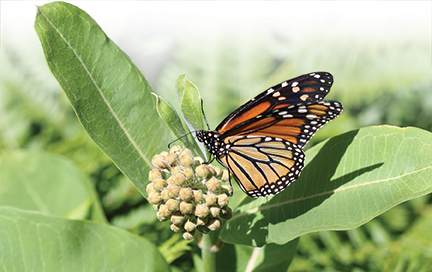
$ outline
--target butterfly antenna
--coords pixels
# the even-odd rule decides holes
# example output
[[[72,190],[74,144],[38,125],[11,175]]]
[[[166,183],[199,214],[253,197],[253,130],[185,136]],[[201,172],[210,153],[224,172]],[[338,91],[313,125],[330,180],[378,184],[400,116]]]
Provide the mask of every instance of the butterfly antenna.
[[[204,112],[203,105],[203,101],[201,98],[201,108],[204,119],[208,128],[209,131],[210,129],[210,127],[206,118],[206,116]]]
[[[190,132],[176,139],[168,144],[168,148],[171,148],[171,145],[177,141],[186,137],[191,134],[195,133],[195,131],[191,131],[193,132]]]

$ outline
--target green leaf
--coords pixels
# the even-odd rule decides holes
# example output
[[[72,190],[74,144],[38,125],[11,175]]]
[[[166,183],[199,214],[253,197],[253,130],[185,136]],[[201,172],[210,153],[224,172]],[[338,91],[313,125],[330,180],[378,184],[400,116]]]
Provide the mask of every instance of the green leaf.
[[[41,42],[48,65],[66,94],[83,127],[94,141],[114,162],[125,175],[136,185],[143,195],[146,195],[145,187],[148,182],[147,174],[151,167],[151,159],[157,153],[166,149],[166,145],[172,138],[169,130],[157,114],[155,102],[150,84],[126,54],[119,49],[106,35],[90,16],[75,6],[62,2],[55,2],[39,7],[35,22],[35,28]]]
[[[154,245],[143,238],[114,227],[88,222],[62,219],[33,212],[25,211],[9,207],[0,207],[0,261],[2,270],[7,271],[169,271],[167,263]]]
[[[237,271],[252,271],[256,272],[263,271],[261,272],[273,271],[287,271],[296,253],[299,240],[300,239],[296,239],[284,245],[268,244],[260,248],[241,245],[235,245],[237,261],[238,263]]]
[[[403,202],[432,192],[432,133],[416,128],[402,128],[387,126],[379,126],[360,129],[329,139],[306,152],[306,166],[300,178],[279,195],[256,199],[248,198],[237,207],[232,218],[221,233],[221,239],[227,242],[258,246],[270,243],[283,244],[307,233],[325,230],[344,230],[356,228],[389,209]]]
[[[184,74],[178,78],[176,85],[177,94],[179,102],[179,106],[184,119],[190,131],[195,131],[207,129],[201,106],[201,97],[198,89]],[[206,155],[207,153],[206,149],[202,143],[199,143],[195,141],[200,148],[194,151],[199,151],[202,155]]]
[[[198,89],[184,74],[178,78],[176,85],[177,94],[180,108],[185,119],[190,127],[190,130],[200,130],[207,129],[204,118],[202,113],[201,104],[201,97]]]
[[[156,108],[158,113],[160,117],[175,136],[180,139],[185,143],[187,143],[186,139],[180,137],[187,135],[186,134],[186,132],[181,122],[181,120],[179,116],[173,107],[168,101],[154,93],[153,94],[156,98]]]
[[[0,161],[0,205],[7,206],[11,206],[23,209],[37,211],[51,215],[62,217],[77,218],[81,219],[90,218],[97,221],[105,223],[107,222],[96,193],[90,181],[67,159],[61,156],[39,151],[27,150],[29,151],[17,151],[3,155]]]

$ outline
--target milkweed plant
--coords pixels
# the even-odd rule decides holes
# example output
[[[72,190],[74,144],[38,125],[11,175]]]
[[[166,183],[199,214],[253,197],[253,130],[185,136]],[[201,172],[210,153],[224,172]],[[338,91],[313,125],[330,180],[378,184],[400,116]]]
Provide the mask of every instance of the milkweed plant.
[[[147,210],[131,217],[140,221],[139,227],[128,228],[115,223],[103,206],[91,180],[67,156],[23,148],[16,153],[9,149],[1,153],[0,184],[0,268],[9,271],[82,271],[86,270],[137,271],[249,271],[287,271],[294,257],[302,259],[305,254],[296,254],[300,238],[315,233],[338,234],[332,230],[356,230],[342,239],[353,240],[355,245],[362,245],[361,225],[403,202],[429,194],[432,190],[432,133],[415,127],[375,126],[353,130],[328,139],[306,150],[304,168],[298,180],[277,195],[256,198],[249,197],[236,186],[232,188],[228,171],[220,166],[214,166],[198,156],[205,157],[207,151],[193,140],[183,142],[185,147],[175,146],[167,149],[167,144],[176,138],[204,129],[200,94],[197,87],[185,76],[180,76],[175,84],[180,112],[155,92],[146,78],[129,57],[109,39],[102,29],[87,13],[75,6],[64,2],[54,2],[37,7],[35,26],[49,68],[63,90],[85,132],[110,160],[139,192],[138,196]],[[392,251],[384,251],[380,245],[373,254],[389,270],[399,270],[398,262],[391,262],[395,248],[400,249],[395,256],[408,256],[417,260],[430,260],[431,239],[425,239],[431,222],[420,218],[410,230],[410,237],[420,237],[421,242],[383,240]],[[338,263],[357,264],[353,253],[349,260],[338,258]],[[342,116],[327,126],[347,121]],[[426,272],[432,264],[424,261],[422,266]],[[303,264],[316,268],[308,258]],[[180,268],[177,259],[190,266]],[[69,140],[65,153],[73,149]],[[81,153],[73,158],[76,162],[82,159]],[[350,104],[346,104],[348,116]]]

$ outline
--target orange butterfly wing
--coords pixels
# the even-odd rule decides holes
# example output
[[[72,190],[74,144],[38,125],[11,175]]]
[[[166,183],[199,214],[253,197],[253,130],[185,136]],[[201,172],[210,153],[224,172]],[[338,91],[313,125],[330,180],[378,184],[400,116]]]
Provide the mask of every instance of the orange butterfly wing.
[[[319,128],[339,115],[342,111],[343,107],[339,102],[322,100],[329,91],[333,81],[332,75],[324,72],[319,72],[303,75],[276,85],[257,96],[232,113],[213,131],[197,131],[197,140],[202,141],[219,162],[229,169],[244,192],[253,197],[259,197],[279,193],[300,176],[304,163],[304,153],[302,149]]]

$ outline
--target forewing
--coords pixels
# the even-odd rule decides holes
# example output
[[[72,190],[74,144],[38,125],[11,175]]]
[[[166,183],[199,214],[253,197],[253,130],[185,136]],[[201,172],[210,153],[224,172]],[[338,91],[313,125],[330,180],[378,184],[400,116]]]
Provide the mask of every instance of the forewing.
[[[284,139],[297,145],[303,148],[313,135],[325,124],[340,115],[344,107],[339,102],[333,101],[321,101],[299,104],[276,110],[267,116],[259,116],[254,118],[241,126],[239,126],[225,134],[224,137],[228,137],[234,135],[246,135],[267,136]]]
[[[314,73],[306,74],[278,84],[272,87],[255,97],[232,113],[215,129],[220,133],[223,134],[238,127],[243,125],[258,116],[263,115],[265,116],[276,110],[289,107],[301,103],[305,103],[322,100],[330,90],[333,83],[333,78],[331,74],[326,72],[316,72]]]
[[[245,136],[243,137],[238,136],[234,137],[229,137],[224,140],[226,144],[230,145],[229,153],[217,159],[228,168],[235,178],[242,190],[251,197],[260,197],[277,194],[284,190],[285,188],[298,178],[303,168],[305,155],[302,149],[295,144],[278,138],[268,137]]]

